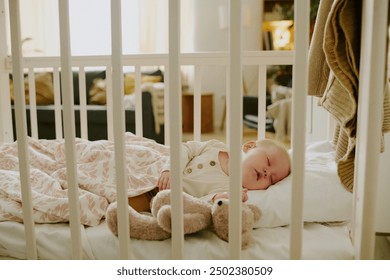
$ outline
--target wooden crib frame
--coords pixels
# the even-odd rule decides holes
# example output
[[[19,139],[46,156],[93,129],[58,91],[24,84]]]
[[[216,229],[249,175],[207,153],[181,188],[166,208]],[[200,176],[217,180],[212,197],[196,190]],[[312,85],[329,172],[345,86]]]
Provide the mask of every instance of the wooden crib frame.
[[[137,108],[141,108],[141,66],[152,65],[163,65],[165,72],[165,88],[166,93],[165,106],[166,142],[173,147],[178,147],[182,140],[180,66],[191,65],[195,68],[194,101],[194,139],[200,140],[200,107],[201,86],[200,71],[206,65],[226,65],[227,89],[227,137],[231,152],[230,170],[237,170],[231,177],[230,190],[231,194],[229,235],[230,257],[239,260],[241,249],[241,215],[238,215],[241,205],[239,189],[232,187],[240,183],[241,171],[239,163],[241,158],[242,112],[242,94],[230,94],[242,92],[242,66],[247,65],[257,65],[259,70],[258,84],[266,85],[266,65],[294,64],[293,83],[292,139],[293,191],[291,217],[290,259],[301,259],[302,233],[303,178],[306,135],[305,131],[306,117],[307,70],[309,19],[309,1],[295,1],[295,51],[261,51],[243,52],[241,44],[241,1],[230,0],[230,25],[229,52],[201,53],[186,54],[180,52],[180,0],[169,0],[169,54],[122,55],[121,20],[121,10],[120,1],[115,0],[111,2],[112,17],[112,56],[72,57],[70,51],[68,1],[59,0],[61,57],[22,58],[21,48],[19,0],[9,1],[12,57],[8,57],[6,41],[6,28],[0,29],[0,59],[2,63],[0,70],[0,142],[13,142],[8,79],[11,67],[14,79],[16,119],[22,191],[28,259],[37,259],[37,251],[32,213],[31,193],[29,189],[26,126],[23,74],[26,70],[33,85],[34,68],[51,67],[56,75],[61,67],[62,92],[72,92],[71,70],[78,66],[81,79],[85,76],[84,68],[88,66],[103,66],[107,68],[107,80],[113,82],[108,88],[108,97],[113,92],[121,92],[123,83],[123,66],[135,66]],[[373,259],[375,236],[375,203],[378,180],[378,162],[380,141],[381,119],[381,96],[386,57],[386,38],[380,35],[386,33],[388,0],[363,1],[363,20],[361,54],[360,92],[358,142],[356,159],[359,172],[356,178],[354,215],[352,236],[356,259]],[[124,127],[123,100],[120,95],[114,95],[108,102],[108,123],[114,123],[109,137],[115,141],[117,175],[118,213],[120,258],[127,259],[129,246],[129,223],[127,213],[126,176],[124,166]],[[81,259],[81,242],[79,218],[76,163],[73,95],[63,96],[63,104],[55,103],[57,112],[64,110],[64,131],[69,183],[70,223],[74,259]],[[182,189],[172,189],[173,220],[172,245],[172,259],[183,259],[183,246]],[[180,164],[180,149],[171,149],[172,175],[172,185],[181,185]],[[259,89],[259,119],[265,119],[265,86]],[[142,111],[136,109],[137,128],[136,134],[142,136]],[[86,104],[81,104],[82,131],[86,129]],[[262,139],[265,135],[265,123],[259,122],[258,136]],[[4,10],[0,16],[0,26],[7,26]],[[32,100],[31,109],[33,127],[36,108]],[[0,9],[5,10],[6,0],[0,0]],[[85,88],[80,88],[80,92],[85,95]],[[54,92],[59,93],[59,85]],[[179,108],[174,111],[167,108]],[[60,125],[61,119],[55,121]]]

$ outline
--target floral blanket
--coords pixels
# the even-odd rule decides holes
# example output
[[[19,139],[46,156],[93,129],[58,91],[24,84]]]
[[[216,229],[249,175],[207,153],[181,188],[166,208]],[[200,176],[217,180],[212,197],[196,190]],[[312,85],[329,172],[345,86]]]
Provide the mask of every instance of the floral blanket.
[[[63,140],[40,140],[29,138],[28,144],[30,179],[29,186],[32,192],[33,212],[35,223],[52,223],[69,221],[69,211],[66,172],[65,149]],[[81,223],[90,226],[99,225],[109,203],[116,200],[116,183],[115,170],[114,143],[106,140],[96,141],[90,141],[76,138],[77,169]],[[169,161],[169,148],[146,138],[138,137],[131,133],[126,133],[125,155],[128,180],[128,196],[134,196],[154,188],[161,169]],[[19,170],[17,142],[0,144],[0,221],[9,220],[23,222],[22,208],[21,189]]]

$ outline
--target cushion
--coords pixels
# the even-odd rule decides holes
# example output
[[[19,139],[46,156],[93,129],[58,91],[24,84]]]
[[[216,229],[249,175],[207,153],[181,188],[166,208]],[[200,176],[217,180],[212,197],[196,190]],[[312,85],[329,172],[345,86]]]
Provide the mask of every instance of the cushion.
[[[124,80],[125,94],[130,94],[134,93],[135,87],[135,75],[132,73],[126,73],[124,77]],[[162,80],[161,76],[152,75],[142,74],[141,77],[141,83],[158,83],[162,81]]]
[[[352,215],[352,203],[353,199],[352,194],[344,188],[337,174],[337,169],[335,161],[335,152],[334,147],[329,141],[321,141],[307,146],[305,159],[304,195],[303,218],[303,222],[342,222],[350,220]],[[255,228],[264,227],[274,227],[290,225],[291,206],[292,176],[290,175],[281,181],[265,190],[248,191],[248,202],[259,206],[262,210],[262,218],[256,223]]]
[[[106,79],[98,78],[97,78],[93,80],[93,81],[89,91],[89,95],[88,104],[91,104],[102,105],[106,104]]]
[[[95,70],[97,71],[91,70],[86,70],[85,72],[86,92],[88,93],[91,87],[95,79],[105,79],[105,71],[103,70]],[[79,78],[78,71],[73,71],[73,79],[74,99],[74,104],[80,105],[79,86]],[[87,100],[86,100],[88,103],[88,94],[87,95]]]
[[[98,77],[93,79],[91,87],[89,88],[88,99],[88,104],[93,104],[102,105],[106,104],[106,79],[104,78]],[[141,75],[141,84],[152,83],[158,83],[163,82],[164,79],[162,71],[159,69],[153,72],[143,72]],[[134,93],[135,87],[135,78],[134,73],[124,73],[124,91],[125,95],[128,95]]]
[[[54,102],[53,79],[51,73],[36,73],[35,76],[35,81],[36,103],[38,105],[44,105],[53,104]],[[29,83],[27,75],[24,79],[25,96],[25,100],[26,104],[30,104]],[[14,104],[14,93],[13,82],[10,78],[10,95],[12,104]]]

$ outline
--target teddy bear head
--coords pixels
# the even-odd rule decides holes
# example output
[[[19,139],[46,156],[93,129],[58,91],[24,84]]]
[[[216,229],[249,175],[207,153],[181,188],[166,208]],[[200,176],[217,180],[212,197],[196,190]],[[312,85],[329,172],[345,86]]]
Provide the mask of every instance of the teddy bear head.
[[[216,234],[222,239],[228,242],[229,238],[229,199],[220,199],[215,202],[212,207],[211,211],[212,217],[212,221]],[[241,219],[242,226],[242,248],[246,248],[250,244],[252,236],[252,232],[253,228],[255,222],[259,220],[261,216],[261,210],[257,206],[250,204],[246,204],[242,203],[242,221]]]

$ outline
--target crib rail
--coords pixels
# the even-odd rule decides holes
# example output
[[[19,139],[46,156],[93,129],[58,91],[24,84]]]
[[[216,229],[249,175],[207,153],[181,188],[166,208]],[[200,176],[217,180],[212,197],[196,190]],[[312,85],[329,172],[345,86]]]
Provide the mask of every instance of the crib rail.
[[[241,239],[240,190],[234,187],[240,184],[241,173],[240,169],[242,124],[242,66],[258,66],[259,119],[265,119],[266,67],[272,65],[294,65],[293,84],[293,122],[292,147],[294,151],[293,158],[293,188],[290,245],[290,259],[301,259],[302,241],[302,222],[305,132],[307,81],[307,69],[309,1],[295,1],[296,51],[242,51],[240,30],[241,18],[241,1],[230,0],[230,29],[229,52],[180,53],[180,0],[169,0],[170,19],[169,24],[169,54],[144,54],[122,55],[121,42],[121,11],[120,0],[112,1],[112,56],[71,56],[69,44],[68,15],[67,1],[59,1],[61,45],[61,57],[41,57],[23,58],[21,52],[18,0],[10,1],[12,52],[12,58],[5,58],[4,68],[1,73],[1,109],[6,113],[2,113],[0,141],[12,141],[9,136],[12,132],[12,122],[3,122],[11,119],[11,103],[2,101],[9,100],[9,88],[2,83],[8,80],[8,74],[13,72],[15,87],[15,103],[17,124],[19,155],[27,247],[27,258],[37,259],[37,253],[28,176],[27,141],[23,74],[27,72],[31,96],[35,94],[35,72],[48,67],[53,71],[57,138],[65,137],[68,175],[70,179],[69,201],[72,206],[71,229],[73,256],[76,260],[81,258],[80,246],[81,242],[77,203],[77,170],[75,170],[74,133],[75,129],[73,119],[74,113],[73,94],[68,94],[61,105],[60,73],[67,73],[61,76],[62,92],[72,93],[73,88],[70,76],[72,69],[78,71],[80,82],[80,91],[81,137],[88,138],[87,129],[87,111],[85,81],[86,69],[90,67],[101,67],[106,70],[107,87],[107,120],[109,131],[109,139],[115,140],[115,154],[117,170],[117,187],[119,218],[119,257],[127,260],[130,246],[126,194],[126,173],[124,169],[124,112],[122,95],[112,93],[121,92],[123,87],[123,67],[134,66],[135,77],[136,111],[136,134],[142,136],[141,68],[145,66],[162,66],[165,72],[165,104],[166,144],[178,147],[182,141],[181,128],[181,112],[180,67],[185,66],[194,66],[195,140],[200,140],[200,121],[202,82],[201,73],[203,68],[209,66],[223,66],[226,70],[228,112],[227,139],[231,152],[230,169],[240,171],[232,172],[230,190],[232,197],[229,212],[230,258],[238,260],[241,256],[240,243]],[[355,223],[356,256],[360,258],[372,258],[373,223],[368,220],[374,214],[366,209],[373,204],[375,192],[370,195],[364,180],[375,178],[375,168],[365,168],[364,164],[368,158],[373,167],[377,166],[377,157],[370,158],[366,155],[371,153],[368,143],[370,139],[366,139],[366,143],[359,143],[359,150],[366,150],[358,159],[360,163],[358,167],[368,172],[363,178],[358,178],[359,193],[357,200],[367,197],[365,204],[357,203],[357,215]],[[172,258],[180,259],[184,256],[182,188],[172,190],[173,225],[172,240]],[[385,43],[376,37],[372,40],[364,40],[368,45],[362,45],[365,61],[369,65],[370,73],[377,73],[380,78],[382,69],[375,67],[382,58],[370,49],[372,41],[381,46]],[[382,0],[380,5],[370,1],[364,1],[364,9],[369,13],[367,17],[374,22],[366,25],[374,30],[384,27],[384,21],[376,22],[377,14],[380,19],[388,18],[380,13],[381,5],[388,1]],[[171,149],[172,185],[181,186],[180,161],[180,149]],[[37,106],[33,96],[30,101],[32,136],[38,137],[36,114]],[[372,115],[379,101],[375,99],[373,103],[362,109],[362,119],[371,116],[376,122],[378,115]],[[265,138],[265,123],[259,122],[258,137]],[[369,135],[370,122],[363,123],[361,134]],[[361,93],[368,101],[368,92],[381,90],[371,87]],[[0,55],[4,59],[5,45],[0,43]],[[366,86],[370,84],[371,75],[364,73],[367,77]],[[377,147],[379,139],[373,139],[373,149]],[[62,121],[65,125],[65,135],[62,135]],[[379,127],[373,127],[374,135]],[[6,19],[2,15],[0,24]],[[375,55],[368,58],[367,53]],[[64,110],[64,121],[61,115]],[[0,1],[4,7],[4,0]]]
[[[23,71],[28,75],[30,91],[30,113],[32,137],[38,138],[38,131],[35,95],[35,84],[34,73],[45,71],[53,72],[54,102],[55,111],[56,139],[63,139],[62,124],[63,121],[61,112],[63,108],[61,102],[60,76],[61,64],[60,57],[26,57],[22,59]],[[111,68],[111,56],[104,55],[100,56],[71,56],[71,68],[78,73],[79,81],[79,95],[80,105],[78,105],[80,112],[81,132],[81,138],[88,139],[87,112],[90,107],[87,104],[85,81],[86,77],[86,69],[93,69],[106,70],[107,88],[107,97],[108,123],[112,123],[112,101],[111,97],[113,91],[111,86],[112,74],[107,70]],[[179,56],[179,62],[180,66],[192,66],[194,69],[194,91],[195,101],[199,100],[195,105],[194,112],[195,116],[194,133],[195,135],[194,140],[200,140],[200,98],[202,87],[201,73],[203,69],[209,66],[222,66],[227,69],[229,62],[229,56],[228,52],[200,52],[198,53],[181,53]],[[292,65],[294,55],[293,51],[244,51],[242,55],[242,66],[258,66],[258,74],[259,119],[265,119],[265,103],[267,74],[266,70],[268,66],[279,65]],[[123,55],[123,67],[134,67],[135,79],[136,109],[136,134],[142,137],[142,121],[141,80],[141,68],[151,66],[160,67],[163,69],[167,69],[169,62],[169,55],[165,54],[134,54],[130,55]],[[258,135],[260,139],[265,137],[265,123],[259,122]],[[12,73],[12,58],[8,57],[5,63],[7,72]],[[112,126],[108,126],[108,135],[109,139],[113,139],[113,135]],[[165,93],[164,96],[168,96],[169,81],[166,79]],[[169,143],[169,127],[166,127],[168,133],[165,134],[165,143]],[[12,131],[11,121],[6,124],[11,135]],[[165,114],[165,123],[169,123],[169,115]],[[165,108],[169,108],[168,97],[165,103]],[[229,73],[226,71],[226,80],[229,81]]]
[[[242,58],[242,64],[247,66],[254,65],[292,65],[294,51],[283,51],[273,50],[271,51],[243,51]],[[215,51],[213,52],[179,53],[180,65],[228,65],[229,53],[225,51]],[[147,53],[143,54],[123,54],[123,66],[146,66],[167,65],[169,58],[169,54],[161,53]],[[94,55],[90,56],[71,56],[71,63],[73,67],[106,67],[111,65],[111,56],[107,55],[101,55],[99,56]],[[26,68],[48,68],[59,67],[61,66],[60,57],[23,57],[23,66]],[[12,60],[10,56],[5,61],[6,69],[12,70]]]

